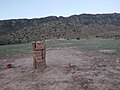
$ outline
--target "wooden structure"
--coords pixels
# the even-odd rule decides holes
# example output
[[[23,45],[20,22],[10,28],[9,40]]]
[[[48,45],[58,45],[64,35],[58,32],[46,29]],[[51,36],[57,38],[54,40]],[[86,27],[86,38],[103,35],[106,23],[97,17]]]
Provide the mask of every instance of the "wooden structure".
[[[39,69],[44,70],[46,68],[46,64],[45,57],[46,56],[45,45],[44,41],[38,41],[36,42],[32,42],[33,58],[33,65],[34,69]]]

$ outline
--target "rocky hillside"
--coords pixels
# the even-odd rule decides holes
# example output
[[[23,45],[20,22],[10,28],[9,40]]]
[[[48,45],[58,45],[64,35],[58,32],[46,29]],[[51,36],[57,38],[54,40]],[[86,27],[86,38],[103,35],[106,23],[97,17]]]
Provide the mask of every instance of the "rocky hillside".
[[[0,23],[0,45],[9,44],[19,43],[23,43],[30,42],[34,40],[40,40],[43,35],[45,39],[55,38],[78,39],[91,37],[100,38],[115,38],[119,39],[120,37],[120,14],[118,13],[115,13],[111,14],[89,14],[73,15],[69,17],[65,17],[59,16],[61,17],[51,16],[43,18],[25,19],[19,19],[5,20],[1,20]]]

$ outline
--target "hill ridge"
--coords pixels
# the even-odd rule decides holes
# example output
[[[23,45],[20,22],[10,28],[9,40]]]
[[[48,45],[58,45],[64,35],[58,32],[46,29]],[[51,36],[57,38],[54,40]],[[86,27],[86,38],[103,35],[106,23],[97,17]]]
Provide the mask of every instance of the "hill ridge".
[[[42,37],[40,36],[45,36],[46,39],[55,38],[64,38],[69,39],[74,38],[85,38],[89,36],[107,38],[119,38],[120,32],[120,14],[118,13],[113,13],[111,14],[88,14],[72,15],[68,17],[58,16],[60,17],[54,16],[50,16],[43,18],[25,19],[16,19],[4,20],[0,20],[0,45],[9,44],[20,43],[24,43],[29,42],[34,40],[38,40]],[[112,32],[114,33],[109,33],[108,35],[108,32]]]

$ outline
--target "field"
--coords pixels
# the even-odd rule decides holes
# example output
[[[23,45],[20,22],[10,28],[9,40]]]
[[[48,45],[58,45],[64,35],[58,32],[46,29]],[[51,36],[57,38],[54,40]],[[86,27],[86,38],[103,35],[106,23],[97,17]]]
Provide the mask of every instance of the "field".
[[[47,67],[44,72],[40,72],[39,70],[34,70],[32,66],[32,52],[31,43],[26,44],[22,44],[10,45],[0,46],[0,90],[120,90],[120,40],[116,40],[106,39],[102,40],[100,39],[98,40],[46,40],[46,59]],[[8,69],[6,68],[6,64],[8,64],[11,63],[13,67]],[[69,64],[71,64],[70,68]]]
[[[113,40],[109,39],[105,39],[103,40],[47,40],[46,43],[46,48],[48,49],[53,48],[51,49],[56,48],[62,48],[69,47],[76,48],[82,51],[92,51],[107,50],[114,50],[116,51],[111,54],[114,54],[119,55],[120,53],[120,40]],[[29,44],[22,44],[8,45],[0,46],[0,58],[4,58],[16,56],[25,56],[27,54],[31,54],[32,52],[31,43],[27,43]]]

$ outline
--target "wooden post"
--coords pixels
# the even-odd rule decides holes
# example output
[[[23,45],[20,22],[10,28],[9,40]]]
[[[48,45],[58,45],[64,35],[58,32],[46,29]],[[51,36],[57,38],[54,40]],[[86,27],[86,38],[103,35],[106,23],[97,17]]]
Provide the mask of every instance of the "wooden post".
[[[34,40],[32,43],[32,50],[35,51],[36,47],[36,42]]]

